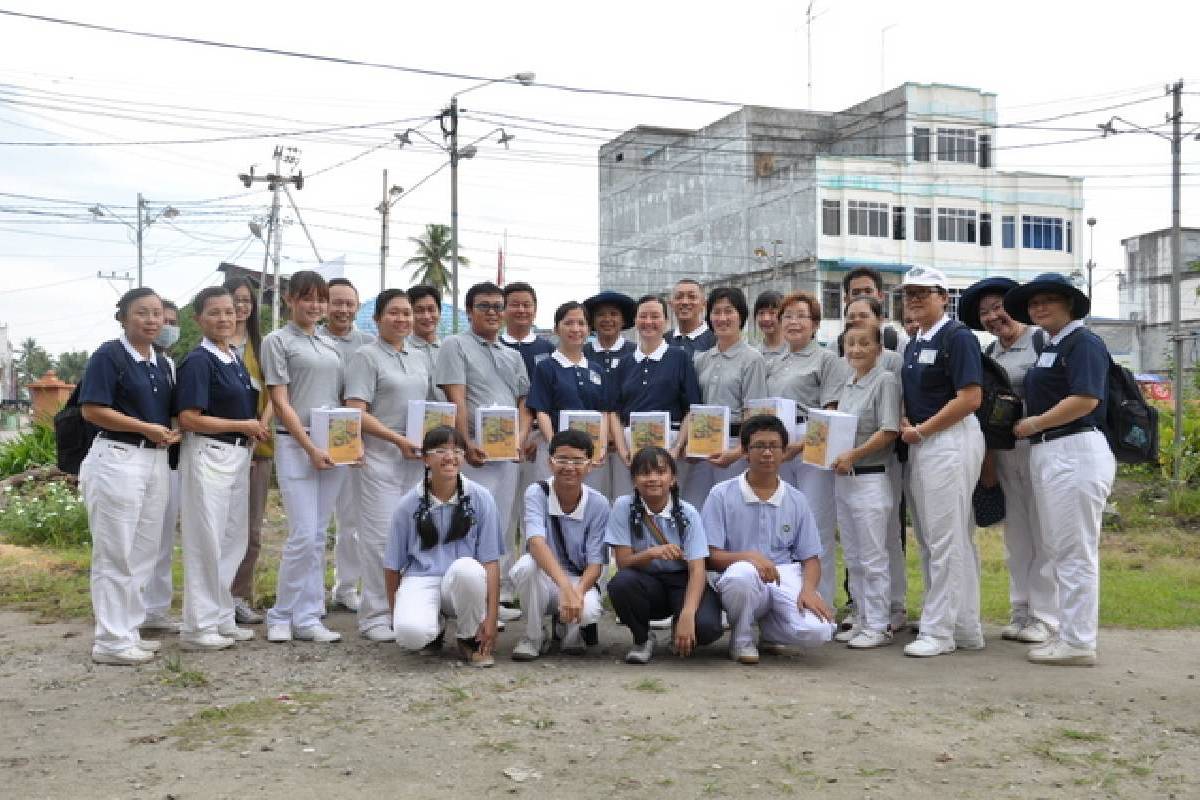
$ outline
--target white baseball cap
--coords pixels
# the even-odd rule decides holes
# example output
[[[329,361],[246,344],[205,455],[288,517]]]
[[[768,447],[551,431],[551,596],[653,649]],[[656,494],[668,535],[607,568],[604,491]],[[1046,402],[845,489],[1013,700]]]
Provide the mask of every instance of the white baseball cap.
[[[911,269],[905,274],[901,286],[920,286],[935,287],[944,290],[948,290],[948,280],[942,271],[929,267],[917,266]]]

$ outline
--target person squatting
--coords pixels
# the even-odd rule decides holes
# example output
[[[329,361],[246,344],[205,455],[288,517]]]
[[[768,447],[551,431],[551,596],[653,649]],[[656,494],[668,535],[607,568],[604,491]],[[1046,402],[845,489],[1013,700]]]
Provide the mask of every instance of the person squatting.
[[[1031,645],[1029,662],[1091,666],[1097,658],[1098,534],[1116,466],[1103,434],[1109,353],[1084,324],[1089,299],[1060,274],[1047,273],[1025,283],[990,277],[963,291],[957,320],[950,317],[948,279],[937,269],[915,267],[901,280],[906,332],[888,323],[880,273],[859,267],[845,276],[846,325],[834,349],[817,342],[822,303],[810,292],[763,293],[751,308],[741,290],[680,281],[667,301],[606,291],[555,310],[553,340],[532,331],[538,297],[530,284],[476,284],[465,295],[468,330],[439,340],[440,291],[429,286],[385,290],[374,300],[375,337],[354,327],[359,297],[349,280],[294,273],[285,293],[289,322],[260,338],[254,287],[239,281],[202,290],[190,304],[202,340],[175,365],[163,324],[168,304],[149,288],[133,289],[116,303],[120,336],[99,346],[87,363],[78,398],[84,419],[98,430],[79,472],[92,538],[93,661],[130,666],[151,661],[163,643],[143,631],[177,632],[183,650],[223,650],[254,639],[262,622],[269,642],[336,643],[342,635],[326,627],[326,530],[336,517],[335,582],[329,601],[355,611],[360,636],[424,655],[441,653],[451,628],[456,654],[470,666],[492,666],[501,629],[517,624],[512,660],[533,661],[553,650],[579,656],[597,645],[605,598],[632,639],[624,661],[642,665],[652,660],[663,627],[671,653],[686,658],[727,636],[730,659],[751,666],[766,654],[839,642],[854,650],[889,646],[907,627],[905,552],[910,519],[924,583],[923,606],[905,656],[925,658],[984,648],[972,495],[978,485],[1002,485],[1010,498],[1005,532],[1012,616],[1001,637]],[[974,328],[996,337],[986,354],[1004,369],[1025,405],[1010,450],[987,450],[979,422],[984,358]],[[273,603],[265,615],[256,610],[253,581],[272,460],[288,525]],[[338,465],[312,438],[313,410],[345,406],[361,412],[365,456],[352,466]],[[853,443],[822,468],[805,460],[807,416],[826,409],[854,416]],[[475,425],[478,409],[515,408],[517,459],[490,459]],[[729,409],[724,445],[705,458],[687,455],[693,406]],[[183,620],[172,621],[162,598],[162,552],[173,547],[176,512],[182,524]],[[413,401],[449,402],[455,406],[454,424],[410,432],[408,409]],[[663,413],[659,443],[634,440],[632,414]],[[835,549],[841,542],[848,606],[840,626],[835,618]],[[753,400],[792,400],[796,418],[749,412]],[[591,426],[572,425],[568,412],[590,412]],[[763,336],[755,346],[743,334],[751,320]],[[167,451],[178,444],[182,454],[173,476]]]

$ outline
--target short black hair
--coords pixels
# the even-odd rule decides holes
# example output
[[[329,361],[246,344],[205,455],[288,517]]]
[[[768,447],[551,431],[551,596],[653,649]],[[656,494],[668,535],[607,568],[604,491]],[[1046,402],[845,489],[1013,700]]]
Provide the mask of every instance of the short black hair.
[[[768,432],[776,433],[781,436],[783,447],[787,447],[789,443],[789,436],[787,427],[779,418],[771,414],[754,415],[740,425],[739,438],[743,450],[748,450],[752,436],[757,433]]]
[[[393,288],[383,290],[376,298],[372,317],[377,323],[382,317],[383,313],[391,302],[400,296],[406,299],[411,305],[412,301],[404,290]]]
[[[507,284],[503,289],[503,295],[507,301],[510,295],[515,293],[524,292],[529,293],[533,300],[535,307],[538,303],[536,291],[529,283],[519,281]]]
[[[339,277],[328,280],[327,287],[331,288],[335,286],[345,286],[351,288],[355,293],[357,297],[358,293],[357,289],[350,280],[344,277]]]
[[[783,296],[780,292],[773,290],[767,290],[759,294],[756,298],[753,309],[753,315],[757,316],[759,312],[765,309],[772,310],[777,310],[782,300]]]
[[[328,285],[324,277],[314,270],[303,270],[293,274],[289,280],[287,291],[287,296],[298,299],[302,299],[314,293],[319,299],[328,301]]]
[[[581,430],[569,429],[560,431],[553,435],[548,447],[548,451],[551,456],[561,447],[572,447],[583,451],[590,460],[594,454],[594,445],[590,435]]]
[[[179,312],[179,308],[176,303],[168,299],[162,299],[164,310],[169,309]]]
[[[721,300],[727,300],[739,314],[739,328],[744,328],[749,314],[747,302],[744,294],[740,288],[732,287],[718,287],[711,291],[707,299],[705,320],[711,329],[711,315],[714,305]]]
[[[694,285],[698,288],[703,289],[702,284],[698,280],[691,278],[682,278],[675,282],[675,286],[679,286],[681,284],[689,284]]]
[[[851,281],[858,278],[865,277],[870,278],[876,287],[876,291],[882,294],[884,287],[882,274],[877,270],[867,267],[856,267],[848,272],[844,277],[842,282],[844,291],[849,292]]]
[[[129,290],[117,300],[115,318],[118,322],[124,322],[133,303],[140,299],[151,296],[158,297],[158,294],[152,289],[148,287],[140,287]]]
[[[652,294],[647,294],[639,298],[635,307],[640,309],[640,306],[648,302],[655,302],[659,304],[663,311],[664,316],[669,316],[669,309],[665,300],[660,296]]]
[[[228,289],[223,286],[210,286],[201,290],[195,297],[192,303],[192,307],[194,314],[198,316],[203,313],[206,303],[211,299],[215,297],[228,296],[232,298],[232,294]]]
[[[442,303],[442,297],[441,293],[436,287],[426,284],[418,284],[411,287],[407,290],[407,294],[411,303],[415,306],[418,301],[426,297],[432,297],[440,311]]]
[[[555,312],[554,317],[554,326],[556,327],[566,316],[570,312],[577,309],[583,311],[586,321],[587,317],[587,311],[582,304],[576,301],[567,301],[558,307]],[[590,324],[590,320],[587,322]]]
[[[465,307],[469,312],[473,307],[475,298],[480,295],[496,295],[505,296],[504,290],[494,283],[490,282],[482,282],[473,285],[468,290],[465,297]]]

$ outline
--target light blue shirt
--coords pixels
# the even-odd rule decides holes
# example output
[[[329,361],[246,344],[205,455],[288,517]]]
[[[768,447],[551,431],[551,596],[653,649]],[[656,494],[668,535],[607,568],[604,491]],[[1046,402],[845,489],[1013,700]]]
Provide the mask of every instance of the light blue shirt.
[[[550,494],[545,493],[538,482],[531,484],[524,494],[524,532],[528,539],[543,537],[563,569],[577,578],[588,564],[603,565],[606,561],[605,535],[610,513],[609,503],[603,495],[586,485],[582,486],[583,494],[576,508],[570,513],[564,512],[554,492],[552,478],[549,482]],[[554,532],[552,517],[558,517],[566,553],[559,548],[558,539]]]
[[[671,507],[670,503],[658,514],[653,514],[655,521],[667,542],[680,546],[687,561],[707,558],[709,551],[700,515],[690,503],[680,500],[683,515],[687,525],[681,536],[670,513]],[[618,497],[613,504],[604,541],[611,546],[629,546],[635,553],[659,546],[658,541],[644,521],[637,536],[631,536],[629,520],[632,495]],[[678,572],[687,570],[686,561],[655,559],[644,570],[648,572]],[[643,507],[644,515],[649,516],[653,513]]]
[[[739,477],[721,482],[712,489],[704,505],[702,519],[709,547],[732,552],[759,551],[778,565],[806,560],[821,555],[820,536],[810,507],[802,492],[781,479],[775,494],[766,501],[760,500],[749,485],[744,473]]]
[[[505,552],[496,505],[490,493],[483,487],[463,476],[463,489],[470,499],[475,518],[471,528],[463,538],[447,543],[445,540],[458,499],[457,494],[444,503],[431,495],[431,514],[439,536],[439,543],[427,550],[422,549],[414,515],[419,507],[424,489],[423,482],[409,492],[401,499],[392,519],[384,555],[384,566],[406,576],[443,576],[453,562],[462,557],[473,558],[483,564],[498,561]]]

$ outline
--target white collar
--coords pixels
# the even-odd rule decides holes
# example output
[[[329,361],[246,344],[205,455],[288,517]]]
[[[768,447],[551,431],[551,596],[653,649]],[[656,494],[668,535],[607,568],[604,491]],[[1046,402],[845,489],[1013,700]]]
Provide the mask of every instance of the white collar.
[[[1050,338],[1050,344],[1057,346],[1064,338],[1077,329],[1084,326],[1083,320],[1073,320],[1065,326],[1054,336]]]
[[[682,335],[694,341],[707,332],[708,332],[709,328],[705,322],[701,321],[697,328],[688,333],[682,333],[676,325],[675,332],[675,336]]]
[[[457,490],[448,500],[443,501],[438,498],[431,492],[429,492],[430,504],[431,510],[444,505],[454,505],[459,502],[460,496]],[[469,488],[471,481],[465,476],[461,477],[462,482],[463,494],[469,494]]]
[[[672,502],[669,497],[667,503],[660,512],[654,512],[649,509],[644,500],[641,501],[645,514],[649,516],[658,517],[667,520],[672,519],[671,514]]]
[[[135,362],[146,362],[155,363],[155,351],[151,345],[151,357],[147,358],[135,349],[129,341],[123,331],[119,338],[124,348]]]
[[[585,485],[581,485],[581,494],[580,499],[574,510],[568,513],[563,510],[554,489],[554,479],[550,478],[548,482],[550,489],[548,496],[548,514],[555,516],[564,516],[579,522],[583,520],[588,498],[589,487]]]
[[[755,491],[749,484],[747,478],[748,470],[742,473],[738,478],[738,482],[743,500],[748,504],[752,504],[763,503],[764,501],[759,498]],[[782,505],[783,499],[786,493],[786,487],[784,481],[780,478],[776,491],[765,502],[778,508]]]
[[[640,342],[634,351],[633,356],[635,361],[639,363],[648,358],[653,361],[660,361],[668,348],[666,339],[652,352],[648,354],[643,353]]]
[[[519,344],[526,345],[536,342],[538,337],[535,332],[531,329],[530,333],[525,337],[519,340],[512,336],[506,331],[500,333],[500,338],[505,342],[511,345]]]
[[[597,337],[593,344],[594,351],[599,353],[602,352],[614,353],[619,351],[625,347],[627,340],[619,335],[618,336],[612,347],[607,348],[602,345]]]
[[[944,316],[927,331],[919,331],[917,338],[922,341],[931,341],[941,329],[945,325],[950,321],[949,315],[942,315]]]
[[[571,362],[565,354],[560,350],[556,349],[551,355],[555,362],[565,368],[582,368],[587,369],[588,363],[586,356],[582,354],[578,362]]]
[[[228,353],[221,351],[222,350],[206,337],[203,338],[200,347],[215,355],[222,364],[228,365],[233,363],[236,359],[232,352]]]

